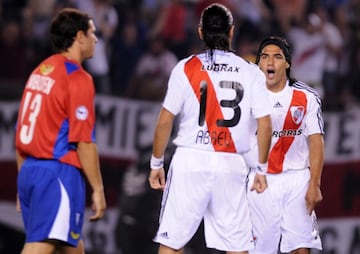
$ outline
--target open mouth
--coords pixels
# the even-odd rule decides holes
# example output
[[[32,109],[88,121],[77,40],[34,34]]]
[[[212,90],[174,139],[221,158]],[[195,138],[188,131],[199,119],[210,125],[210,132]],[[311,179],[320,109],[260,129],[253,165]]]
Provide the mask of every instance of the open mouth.
[[[269,78],[273,78],[275,74],[275,71],[272,69],[268,69],[267,71],[267,75]]]

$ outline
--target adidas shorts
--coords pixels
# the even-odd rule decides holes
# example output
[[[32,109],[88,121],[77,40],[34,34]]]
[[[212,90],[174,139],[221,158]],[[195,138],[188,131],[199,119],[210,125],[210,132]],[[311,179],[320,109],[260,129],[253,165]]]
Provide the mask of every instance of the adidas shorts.
[[[163,196],[159,229],[153,241],[177,250],[184,247],[195,233],[199,225],[204,217],[205,238],[207,247],[225,251],[245,251],[254,248],[251,220],[246,195],[246,188],[247,170],[242,156],[236,154],[202,151],[186,148],[177,148],[172,159]]]
[[[287,171],[280,174],[267,174],[268,187],[264,192],[259,194],[254,191],[248,193],[249,205],[254,226],[255,245],[255,249],[249,252],[251,254],[277,254],[280,241],[280,249],[282,253],[287,253],[300,247],[309,248],[322,249],[315,213],[310,216],[307,211],[305,201],[305,195],[307,190],[311,172],[307,169],[301,170]],[[252,185],[255,173],[252,171],[249,175],[249,189]]]

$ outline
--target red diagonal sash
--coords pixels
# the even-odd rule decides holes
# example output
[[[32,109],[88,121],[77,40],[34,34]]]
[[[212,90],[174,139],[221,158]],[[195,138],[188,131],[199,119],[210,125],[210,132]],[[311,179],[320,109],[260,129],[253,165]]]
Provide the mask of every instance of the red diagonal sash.
[[[289,109],[286,116],[283,127],[283,130],[297,130],[300,126],[302,122],[304,116],[306,112],[307,101],[306,96],[303,92],[294,90],[292,100],[290,104]],[[278,173],[282,172],[283,168],[283,163],[287,152],[295,139],[294,135],[289,136],[283,135],[285,136],[280,136],[278,140],[271,150],[269,155],[268,166],[268,173]]]
[[[230,132],[228,128],[224,127],[220,127],[215,124],[218,119],[224,119],[224,117],[219,104],[213,84],[206,71],[202,70],[201,71],[202,65],[201,61],[196,57],[194,57],[185,64],[184,70],[187,77],[198,100],[200,103],[200,86],[201,82],[205,81],[208,85],[207,90],[207,104],[211,106],[211,112],[207,107],[205,114],[205,120],[210,134],[224,132],[226,137],[230,137],[230,141],[228,145],[222,145],[217,142],[212,142],[215,151],[224,152],[229,152],[236,153],[236,149]]]

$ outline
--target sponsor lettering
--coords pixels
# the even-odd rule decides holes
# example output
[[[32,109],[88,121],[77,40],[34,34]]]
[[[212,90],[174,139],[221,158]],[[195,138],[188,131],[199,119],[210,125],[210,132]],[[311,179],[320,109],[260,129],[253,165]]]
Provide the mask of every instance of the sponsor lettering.
[[[303,129],[288,129],[284,130],[278,131],[273,131],[272,136],[277,138],[282,137],[291,137],[301,135],[303,133]]]
[[[202,65],[202,70],[210,71],[221,72],[239,72],[240,68],[241,67],[234,66],[230,66],[227,64],[215,64],[217,63],[210,65]]]

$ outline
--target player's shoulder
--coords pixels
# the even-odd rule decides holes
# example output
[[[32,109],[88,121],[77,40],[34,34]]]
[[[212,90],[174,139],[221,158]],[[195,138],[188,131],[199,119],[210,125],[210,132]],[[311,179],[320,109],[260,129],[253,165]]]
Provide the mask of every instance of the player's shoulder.
[[[55,57],[58,55],[52,55],[42,60],[34,70],[34,71],[38,71],[41,73],[39,74],[47,75],[51,73],[55,70],[57,69],[58,63],[58,57]]]
[[[183,66],[190,61],[196,57],[196,56],[197,55],[193,54],[191,55],[190,55],[184,58],[180,59],[177,63],[174,68],[178,68],[179,66]]]
[[[51,73],[56,74],[62,75],[64,74],[71,75],[76,73],[80,73],[82,75],[87,72],[85,72],[81,65],[72,60],[65,57],[60,54],[53,54],[47,58],[42,61],[39,65],[37,69],[41,72],[41,74],[47,75]]]
[[[289,85],[292,89],[296,90],[301,91],[307,95],[309,97],[311,97],[320,98],[319,94],[314,88],[302,81],[296,80],[290,80]]]
[[[240,56],[233,53],[230,60],[232,64],[233,63],[239,67],[239,71],[243,77],[243,75],[246,75],[248,76],[248,78],[252,79],[256,77],[261,76],[265,79],[265,77],[263,73],[260,69],[258,65]]]
[[[178,78],[180,76],[184,75],[184,69],[186,64],[191,57],[191,56],[184,58],[177,61],[177,62],[174,66],[171,71],[171,76],[169,77],[174,77]]]

